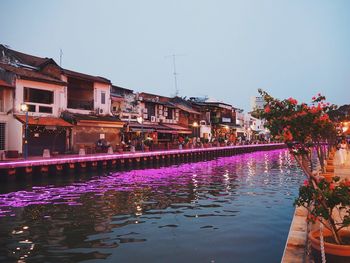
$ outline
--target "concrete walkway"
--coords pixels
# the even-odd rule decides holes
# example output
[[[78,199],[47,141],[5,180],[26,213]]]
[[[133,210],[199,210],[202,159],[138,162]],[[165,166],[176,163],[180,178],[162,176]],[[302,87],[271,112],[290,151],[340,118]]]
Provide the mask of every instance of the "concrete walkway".
[[[314,261],[309,257],[307,248],[308,242],[307,235],[309,231],[309,227],[306,220],[307,214],[307,210],[302,207],[296,207],[294,215],[291,225],[284,253],[281,262],[284,263],[308,263]],[[334,159],[335,169],[335,175],[340,177],[342,179],[346,179],[350,180],[350,153],[348,155],[347,161],[345,165],[339,165],[339,157],[336,152]]]

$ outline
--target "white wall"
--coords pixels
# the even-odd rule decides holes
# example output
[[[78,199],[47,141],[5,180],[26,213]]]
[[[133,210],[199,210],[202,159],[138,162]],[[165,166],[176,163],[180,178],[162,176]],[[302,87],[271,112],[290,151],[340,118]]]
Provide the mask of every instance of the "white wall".
[[[22,140],[23,136],[22,131],[22,123],[20,122],[16,119],[12,117],[9,117],[8,126],[8,144],[7,149],[10,150],[16,150],[21,153],[22,153]]]
[[[94,85],[94,108],[95,110],[100,109],[100,114],[104,115],[108,114],[109,115],[111,114],[110,110],[111,108],[110,89],[110,85],[108,84],[99,83],[95,82]],[[105,104],[102,104],[101,101],[101,93],[104,92],[105,92]]]
[[[10,129],[9,124],[10,120],[14,118],[12,114],[10,114],[11,110],[13,107],[13,97],[14,89],[10,88],[12,89],[2,89],[3,95],[3,110],[0,114],[0,121],[1,123],[5,123],[5,150],[10,150],[12,149],[8,146],[13,144],[10,141],[10,135],[14,139],[13,135],[13,131]],[[9,114],[6,113],[9,112]]]
[[[204,133],[207,133],[209,138],[208,138],[210,141],[212,136],[211,131],[211,126],[209,125],[201,125],[200,128],[200,137],[202,138],[204,137]]]
[[[50,116],[59,117],[62,110],[66,109],[67,103],[65,98],[66,88],[63,86],[52,84],[34,81],[20,79],[16,79],[16,87],[14,107],[14,113],[21,113],[20,109],[20,105],[24,102],[24,87],[32,88],[51,91],[54,93],[54,103],[49,105],[45,104],[29,103],[32,104],[47,106],[52,106],[53,108],[52,114],[50,113],[29,112],[29,116]]]

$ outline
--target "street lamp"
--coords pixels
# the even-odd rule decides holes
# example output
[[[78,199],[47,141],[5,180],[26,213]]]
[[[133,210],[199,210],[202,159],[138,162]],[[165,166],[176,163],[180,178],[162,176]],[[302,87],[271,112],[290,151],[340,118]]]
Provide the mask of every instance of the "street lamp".
[[[141,123],[141,148],[142,152],[144,150],[143,141],[143,119],[140,115],[140,117],[137,117],[137,121],[140,125]]]
[[[28,157],[28,105],[24,103],[23,102],[20,106],[21,111],[24,112],[25,112],[26,116],[25,123],[25,131],[24,138],[23,153],[24,159],[27,159]]]
[[[198,134],[197,133],[197,129],[199,126],[197,122],[193,122],[192,126],[194,129],[195,136],[196,138]]]

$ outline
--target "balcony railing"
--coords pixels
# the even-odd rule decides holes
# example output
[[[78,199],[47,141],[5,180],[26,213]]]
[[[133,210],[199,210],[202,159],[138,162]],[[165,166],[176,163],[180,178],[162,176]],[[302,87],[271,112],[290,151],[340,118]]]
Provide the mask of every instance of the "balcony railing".
[[[89,110],[93,110],[94,108],[94,101],[92,100],[83,100],[85,101],[78,100],[68,99],[68,108],[75,109]]]

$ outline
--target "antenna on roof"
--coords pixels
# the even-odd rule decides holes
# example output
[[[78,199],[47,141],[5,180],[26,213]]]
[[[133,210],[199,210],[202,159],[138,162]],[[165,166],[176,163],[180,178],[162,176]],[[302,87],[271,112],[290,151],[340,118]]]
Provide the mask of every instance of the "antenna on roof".
[[[60,67],[62,67],[62,61],[63,53],[62,49],[60,49]]]
[[[186,56],[182,54],[174,54],[172,55],[167,56],[164,58],[168,58],[172,57],[173,61],[173,68],[174,82],[175,92],[175,96],[178,96],[179,92],[178,86],[177,83],[177,76],[178,74],[176,70],[176,57],[181,56]]]

